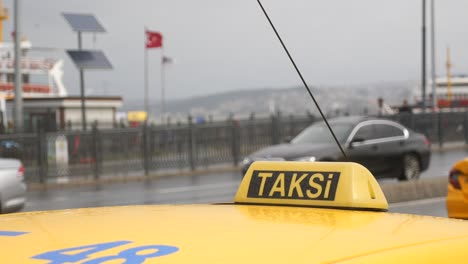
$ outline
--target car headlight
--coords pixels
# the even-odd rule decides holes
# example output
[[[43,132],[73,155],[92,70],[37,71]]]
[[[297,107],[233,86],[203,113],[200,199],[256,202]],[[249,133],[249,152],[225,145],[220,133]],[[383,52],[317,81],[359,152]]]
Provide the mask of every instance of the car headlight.
[[[313,156],[305,156],[307,157],[302,157],[294,159],[294,161],[305,161],[312,162],[316,161],[316,158]]]

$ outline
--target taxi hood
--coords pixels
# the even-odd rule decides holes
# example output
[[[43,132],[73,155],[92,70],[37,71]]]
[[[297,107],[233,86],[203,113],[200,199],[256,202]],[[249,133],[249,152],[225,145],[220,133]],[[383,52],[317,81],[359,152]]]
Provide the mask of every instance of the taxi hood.
[[[387,252],[398,251],[408,248],[427,249],[436,244],[437,250],[430,250],[424,254],[418,254],[416,260],[426,260],[428,264],[437,257],[437,252],[459,250],[457,257],[464,252],[459,246],[468,244],[468,222],[456,220],[379,212],[360,212],[348,210],[276,206],[242,205],[181,205],[177,206],[131,206],[22,213],[0,216],[0,239],[3,263],[85,263],[99,263],[116,259],[130,260],[136,263],[276,263],[324,263],[359,260],[387,254],[387,260],[404,262],[409,259],[388,258]],[[385,259],[381,258],[376,263],[383,263]]]

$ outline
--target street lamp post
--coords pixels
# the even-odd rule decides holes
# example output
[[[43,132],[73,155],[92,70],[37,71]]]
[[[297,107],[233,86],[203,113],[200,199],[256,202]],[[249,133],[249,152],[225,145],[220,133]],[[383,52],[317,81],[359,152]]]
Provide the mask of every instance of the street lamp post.
[[[14,3],[14,13],[15,11],[14,20],[15,35],[14,37],[15,47],[14,51],[15,55],[15,86],[14,109],[14,119],[15,131],[16,133],[23,132],[23,105],[22,84],[21,61],[21,44],[20,21],[20,0],[16,0]]]
[[[80,92],[81,109],[82,119],[82,130],[85,131],[87,130],[86,108],[85,101],[86,101],[85,97],[84,78],[84,71],[81,67],[79,70]],[[78,33],[78,50],[82,50],[82,33],[80,30]]]
[[[71,57],[73,61],[79,70],[80,88],[81,114],[83,132],[86,131],[87,127],[86,110],[86,103],[84,83],[84,69],[110,69],[112,67],[103,53],[99,51],[88,51],[82,49],[82,32],[100,33],[104,33],[105,29],[100,24],[94,16],[90,14],[81,14],[63,13],[64,17],[78,36],[78,51],[70,50],[66,51]]]
[[[422,78],[421,82],[422,88],[422,107],[423,111],[425,111],[426,105],[426,0],[422,0]]]
[[[437,107],[437,102],[436,83],[436,69],[435,48],[436,50],[435,43],[435,1],[431,0],[431,65],[432,93],[432,103],[433,111],[435,111]]]

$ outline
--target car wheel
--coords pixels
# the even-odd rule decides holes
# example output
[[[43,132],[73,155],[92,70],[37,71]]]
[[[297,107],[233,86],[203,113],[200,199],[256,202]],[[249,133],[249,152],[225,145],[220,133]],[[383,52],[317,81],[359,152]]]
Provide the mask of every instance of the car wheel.
[[[405,154],[402,160],[402,171],[399,180],[405,181],[418,179],[420,175],[421,171],[420,162],[418,158],[415,154]]]

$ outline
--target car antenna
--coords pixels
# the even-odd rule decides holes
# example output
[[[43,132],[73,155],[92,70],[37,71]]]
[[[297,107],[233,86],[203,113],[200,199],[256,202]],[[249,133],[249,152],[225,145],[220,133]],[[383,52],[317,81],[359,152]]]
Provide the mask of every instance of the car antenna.
[[[326,124],[328,128],[339,148],[345,159],[348,160],[348,158],[337,138],[331,127],[328,122],[319,105],[312,93],[296,64],[289,52],[282,39],[276,29],[269,16],[263,6],[260,0],[256,0],[262,10],[269,23],[274,31],[284,50],[289,58],[295,69],[306,89],[312,99],[318,110],[322,118]]]

